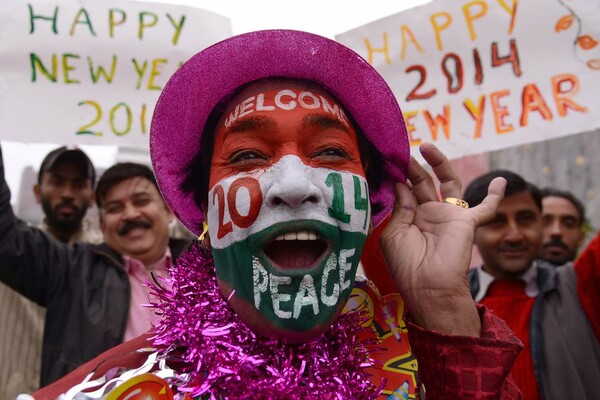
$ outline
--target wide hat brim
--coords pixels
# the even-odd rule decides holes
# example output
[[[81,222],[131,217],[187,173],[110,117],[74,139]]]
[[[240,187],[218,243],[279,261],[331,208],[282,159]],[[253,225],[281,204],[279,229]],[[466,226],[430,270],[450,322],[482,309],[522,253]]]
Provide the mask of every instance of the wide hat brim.
[[[377,173],[382,182],[379,190],[369,192],[372,203],[379,202],[383,207],[371,216],[376,227],[391,211],[395,197],[394,183],[405,181],[409,162],[410,147],[403,118],[396,99],[386,82],[372,66],[356,53],[338,42],[312,33],[289,30],[265,30],[238,35],[219,42],[194,55],[176,71],[165,86],[156,105],[151,124],[150,141],[150,156],[159,187],[166,202],[177,218],[194,234],[201,233],[204,216],[194,200],[193,194],[184,192],[180,186],[186,178],[188,165],[199,154],[204,126],[210,113],[218,102],[246,83],[269,77],[283,77],[313,81],[321,85],[341,102],[367,138],[382,155],[384,168]]]

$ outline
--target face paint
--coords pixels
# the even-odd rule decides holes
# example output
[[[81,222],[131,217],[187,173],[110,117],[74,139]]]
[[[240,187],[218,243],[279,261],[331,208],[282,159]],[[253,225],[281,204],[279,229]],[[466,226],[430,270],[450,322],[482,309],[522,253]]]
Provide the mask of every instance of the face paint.
[[[327,96],[316,94],[310,91],[295,89],[281,89],[279,90],[267,91],[256,94],[245,99],[230,112],[224,122],[224,127],[229,128],[234,121],[256,112],[267,112],[280,110],[291,111],[296,109],[317,110],[332,114],[347,126],[350,125],[346,116],[342,108]]]
[[[302,331],[330,321],[347,298],[352,288],[361,250],[366,237],[370,215],[366,179],[352,173],[305,166],[297,156],[286,156],[272,167],[257,173],[236,175],[223,180],[210,191],[208,216],[209,232],[218,232],[211,240],[218,278],[235,289],[237,296],[252,304],[259,312],[281,328]],[[314,196],[315,202],[294,207],[282,207],[275,201],[262,201],[274,196],[276,192],[285,201],[292,202],[299,192]]]
[[[254,91],[246,90],[228,111],[215,139],[215,149],[211,168],[209,202],[207,219],[219,285],[240,317],[259,334],[286,337],[286,332],[308,336],[325,331],[335,319],[345,303],[352,289],[361,251],[367,234],[370,215],[367,184],[362,167],[354,129],[332,112],[327,112],[306,100],[325,99],[330,106],[335,103],[326,92],[319,89],[291,86],[268,88],[259,85]],[[296,93],[297,106],[289,109],[267,107],[278,97],[287,96],[291,92]],[[261,99],[255,103],[245,101],[250,98]]]

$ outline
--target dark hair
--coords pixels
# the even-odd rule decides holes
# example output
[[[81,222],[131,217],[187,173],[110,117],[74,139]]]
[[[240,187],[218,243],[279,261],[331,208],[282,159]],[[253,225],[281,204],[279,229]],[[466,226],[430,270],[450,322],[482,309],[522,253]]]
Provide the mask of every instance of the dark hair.
[[[542,207],[540,190],[534,185],[526,181],[520,176],[508,170],[493,170],[480,176],[471,182],[467,187],[464,193],[463,199],[468,202],[470,207],[478,206],[487,195],[490,182],[497,177],[502,177],[506,179],[507,183],[504,196],[508,197],[514,194],[528,191],[541,212]]]
[[[193,193],[195,203],[203,213],[207,212],[207,198],[216,127],[230,100],[254,82],[250,82],[241,86],[229,95],[222,99],[213,109],[209,115],[203,129],[200,150],[196,156],[191,160],[186,169],[187,175],[179,188],[185,193]],[[345,114],[356,131],[358,144],[361,156],[361,160],[366,176],[370,192],[379,189],[383,183],[384,159],[380,152],[366,138],[350,114],[344,109]],[[383,204],[371,204],[371,213],[375,214],[383,208]],[[279,79],[302,81],[297,79],[273,77],[265,79],[275,81]],[[310,83],[315,84],[314,82],[308,81]],[[342,107],[344,106],[338,101]]]
[[[582,227],[586,221],[585,211],[585,207],[581,201],[570,192],[557,189],[555,188],[547,187],[542,189],[541,188],[541,193],[542,199],[546,197],[559,197],[571,202],[576,209],[578,213],[579,217],[579,223]]]
[[[125,180],[136,177],[141,177],[146,179],[156,186],[158,190],[157,182],[153,172],[148,166],[141,164],[129,162],[118,163],[109,168],[103,173],[98,182],[96,192],[96,201],[98,208],[101,208],[103,202],[109,190],[116,185]]]

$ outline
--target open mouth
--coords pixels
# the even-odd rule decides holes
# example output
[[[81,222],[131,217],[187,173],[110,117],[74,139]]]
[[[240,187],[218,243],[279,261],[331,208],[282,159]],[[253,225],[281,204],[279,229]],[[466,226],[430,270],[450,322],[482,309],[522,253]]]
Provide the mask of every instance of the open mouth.
[[[274,266],[280,269],[305,269],[313,267],[326,253],[329,246],[326,241],[313,231],[303,230],[299,231],[287,232],[278,236],[264,248],[264,252]]]

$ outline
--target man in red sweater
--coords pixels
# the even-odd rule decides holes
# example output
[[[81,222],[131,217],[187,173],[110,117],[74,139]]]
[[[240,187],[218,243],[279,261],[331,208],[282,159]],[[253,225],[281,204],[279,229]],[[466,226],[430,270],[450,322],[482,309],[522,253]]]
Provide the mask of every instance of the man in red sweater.
[[[493,219],[476,230],[475,241],[483,260],[483,265],[470,271],[469,276],[472,294],[476,301],[487,306],[490,310],[505,321],[525,345],[525,349],[518,357],[512,372],[516,382],[526,399],[557,399],[562,398],[597,399],[597,384],[600,379],[600,346],[590,322],[582,308],[577,292],[578,278],[572,263],[558,267],[541,260],[537,260],[543,236],[541,211],[542,207],[540,191],[521,177],[509,171],[497,170],[481,176],[473,181],[465,191],[464,198],[471,205],[479,204],[487,195],[487,186],[494,178],[503,177],[507,182],[505,194]],[[591,294],[600,291],[600,281],[590,273],[586,288]]]

